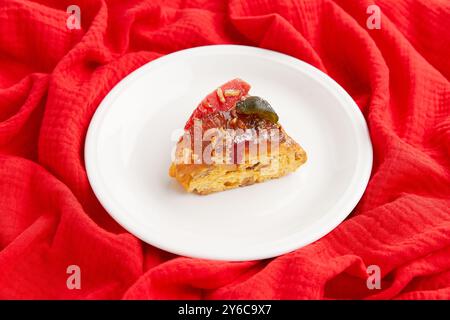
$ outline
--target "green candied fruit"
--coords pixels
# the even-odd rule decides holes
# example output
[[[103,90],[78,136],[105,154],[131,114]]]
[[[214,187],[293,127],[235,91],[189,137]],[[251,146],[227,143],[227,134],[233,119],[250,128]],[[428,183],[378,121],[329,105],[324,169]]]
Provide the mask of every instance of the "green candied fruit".
[[[262,118],[270,121],[273,123],[277,123],[279,118],[275,111],[267,101],[257,96],[250,96],[241,101],[237,102],[236,107],[236,111],[239,113],[248,115],[255,114]]]

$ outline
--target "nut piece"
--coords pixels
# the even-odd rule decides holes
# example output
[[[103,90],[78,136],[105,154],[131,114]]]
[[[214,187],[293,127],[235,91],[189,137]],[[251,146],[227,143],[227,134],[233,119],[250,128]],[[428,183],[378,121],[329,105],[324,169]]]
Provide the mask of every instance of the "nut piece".
[[[224,96],[223,93],[222,89],[220,87],[216,90],[218,91],[216,92],[218,97],[220,101],[220,102],[225,103],[226,101]]]
[[[224,95],[225,97],[238,96],[240,95],[240,90],[234,89],[228,89],[224,91]]]

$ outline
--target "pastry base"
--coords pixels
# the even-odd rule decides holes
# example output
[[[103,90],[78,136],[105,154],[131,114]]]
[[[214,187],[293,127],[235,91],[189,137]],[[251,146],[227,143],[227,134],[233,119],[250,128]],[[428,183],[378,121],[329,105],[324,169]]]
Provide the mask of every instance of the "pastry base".
[[[212,193],[250,185],[272,179],[281,177],[296,170],[307,161],[307,157],[306,153],[293,139],[286,135],[286,140],[279,147],[279,151],[274,155],[261,156],[256,159],[250,159],[243,164],[182,164],[172,163],[169,170],[169,175],[177,180],[187,191],[203,195]]]

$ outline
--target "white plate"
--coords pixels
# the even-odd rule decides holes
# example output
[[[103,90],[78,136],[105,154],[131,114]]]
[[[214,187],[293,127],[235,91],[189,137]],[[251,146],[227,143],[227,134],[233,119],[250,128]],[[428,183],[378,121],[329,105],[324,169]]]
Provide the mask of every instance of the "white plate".
[[[228,45],[193,48],[173,53],[146,64],[122,80],[105,98],[94,115],[87,134],[85,149],[85,162],[90,183],[98,199],[115,220],[130,232],[147,243],[177,254],[193,257],[224,260],[248,260],[268,258],[292,251],[319,239],[338,225],[353,209],[362,195],[368,182],[372,165],[372,148],[365,120],[354,101],[337,83],[314,67],[292,57],[272,51],[251,47]],[[308,155],[308,162],[293,174],[276,180],[206,196],[185,193],[175,180],[167,176],[172,150],[188,117],[204,96],[223,83],[238,76],[252,85],[251,94],[265,97],[276,110],[287,133],[303,146]]]

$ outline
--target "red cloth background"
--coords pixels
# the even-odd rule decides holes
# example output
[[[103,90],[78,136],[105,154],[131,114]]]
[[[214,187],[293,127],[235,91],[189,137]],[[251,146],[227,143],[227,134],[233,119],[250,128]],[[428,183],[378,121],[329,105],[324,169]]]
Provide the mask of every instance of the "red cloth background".
[[[379,0],[382,18],[381,30],[368,30],[366,9],[374,0],[211,1],[205,0],[137,1],[107,0],[0,0],[0,298],[149,298],[272,298],[276,299],[343,298],[450,298],[450,2],[446,0]],[[123,77],[140,66],[167,53],[195,46],[234,43],[263,47],[287,53],[316,66],[338,81],[355,99],[367,119],[374,145],[374,168],[366,193],[350,217],[324,238],[302,249],[271,260],[239,263],[206,261],[175,256],[144,244],[118,226],[98,203],[89,185],[83,161],[84,138],[92,115],[105,94]],[[380,291],[366,288],[366,267],[373,264],[381,266],[382,280]],[[75,3],[81,7],[81,30],[68,30],[66,7]],[[68,290],[66,267],[72,263],[81,267],[81,290]]]

